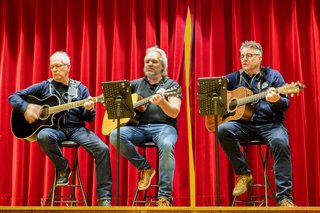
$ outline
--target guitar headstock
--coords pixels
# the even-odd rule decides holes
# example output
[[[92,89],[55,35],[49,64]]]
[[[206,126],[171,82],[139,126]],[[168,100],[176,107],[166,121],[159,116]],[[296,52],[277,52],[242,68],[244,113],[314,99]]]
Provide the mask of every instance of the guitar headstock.
[[[96,102],[103,103],[104,103],[104,98],[103,94],[100,95],[96,97]]]
[[[181,94],[182,88],[180,87],[173,87],[171,88],[160,92],[161,95],[167,97],[171,96],[175,96]]]
[[[299,93],[301,90],[302,89],[307,87],[303,84],[301,84],[298,80],[297,82],[293,82],[289,84],[283,85],[285,86],[280,87],[277,89],[278,93],[283,94],[291,94],[291,95]]]

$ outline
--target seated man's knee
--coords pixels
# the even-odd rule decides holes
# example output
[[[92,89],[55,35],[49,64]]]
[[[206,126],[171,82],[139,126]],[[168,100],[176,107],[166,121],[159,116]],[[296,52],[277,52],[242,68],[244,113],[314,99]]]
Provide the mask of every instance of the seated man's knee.
[[[37,141],[40,143],[44,142],[42,141],[47,141],[48,139],[48,135],[42,131],[40,131],[37,135]]]
[[[219,140],[223,141],[222,140],[222,139],[229,135],[230,128],[228,127],[227,123],[223,123],[225,124],[220,124],[218,127],[218,136]]]
[[[159,144],[158,147],[159,151],[162,153],[173,153],[174,149],[174,144],[173,146],[172,142],[168,141],[164,141],[164,142]]]
[[[109,136],[110,143],[115,147],[116,147],[117,141],[117,131],[115,130],[111,132]]]
[[[47,144],[51,142],[49,141],[56,141],[53,138],[53,136],[49,135],[47,131],[40,131],[37,135],[37,140],[40,145]]]
[[[277,139],[273,139],[271,142],[271,143],[274,148],[275,149],[280,150],[284,150],[289,149],[289,143],[287,139],[288,138],[275,138]]]
[[[109,147],[105,144],[103,142],[99,149],[101,153],[105,153],[109,155],[110,149],[109,151]]]

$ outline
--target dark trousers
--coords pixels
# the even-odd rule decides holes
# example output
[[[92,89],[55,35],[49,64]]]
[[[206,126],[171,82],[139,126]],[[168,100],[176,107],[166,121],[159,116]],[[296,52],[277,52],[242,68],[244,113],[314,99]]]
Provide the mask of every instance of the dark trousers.
[[[218,137],[221,145],[224,151],[227,155],[237,175],[242,174],[250,173],[249,167],[240,149],[240,144],[248,142],[254,139],[259,139],[261,140],[270,147],[274,157],[274,172],[278,202],[285,198],[292,199],[291,190],[292,192],[292,170],[290,148],[287,130],[282,123],[276,122],[268,124],[262,124],[260,125],[247,123],[243,123],[235,121],[229,121],[218,126]]]
[[[78,128],[62,128],[58,129],[46,128],[42,129],[37,135],[37,140],[39,145],[42,150],[50,159],[56,167],[58,171],[62,171],[66,169],[68,165],[68,161],[62,154],[59,144],[62,141],[67,140],[71,140],[76,142],[92,155],[95,159],[96,172],[97,186],[97,195],[98,199],[111,199],[112,193],[111,195],[112,180],[111,175],[110,156],[109,147],[98,137],[91,131],[83,127]]]

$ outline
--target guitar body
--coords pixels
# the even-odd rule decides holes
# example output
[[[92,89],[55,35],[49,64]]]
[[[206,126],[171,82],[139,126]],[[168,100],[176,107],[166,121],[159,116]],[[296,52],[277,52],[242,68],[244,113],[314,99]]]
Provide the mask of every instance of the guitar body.
[[[249,121],[252,116],[253,112],[253,108],[251,104],[247,104],[239,106],[237,104],[237,100],[245,97],[253,95],[252,91],[244,87],[240,87],[232,91],[228,91],[227,94],[227,105],[228,113],[222,116],[218,115],[218,125],[231,120],[240,120]],[[215,132],[215,126],[214,115],[209,115],[205,117],[205,124],[208,131]]]
[[[134,118],[126,118],[120,119],[120,126],[128,125],[133,125],[137,126],[139,123],[139,115],[146,110],[145,104],[149,102],[152,96],[152,95],[148,97],[144,98],[135,93],[131,95],[132,97],[133,107],[135,114]],[[108,119],[108,115],[106,111],[105,113],[102,126],[102,133],[105,135],[109,135],[113,130],[117,128],[117,119]],[[169,89],[168,89],[159,93],[161,95],[165,97],[176,96],[176,95],[181,93],[181,87],[174,87]]]
[[[109,135],[113,130],[117,128],[117,119],[110,119],[109,120],[107,110],[104,115],[102,126],[102,134],[105,135]],[[131,119],[129,118],[120,118],[120,126],[123,126],[127,124]],[[138,98],[138,94],[135,93],[131,95],[133,104],[137,102],[139,97]]]
[[[14,135],[18,138],[24,139],[30,142],[35,141],[36,139],[36,133],[41,129],[45,127],[51,127],[56,124],[58,124],[59,119],[67,112],[65,111],[49,115],[46,115],[44,112],[40,117],[40,118],[31,124],[28,123],[25,119],[23,114],[18,111],[14,109],[12,110],[11,121],[11,129]],[[52,95],[44,99],[39,99],[33,96],[30,96],[25,100],[29,103],[31,103],[39,105],[43,107],[43,109],[44,109],[51,106],[55,106],[61,104],[59,99],[56,95]]]

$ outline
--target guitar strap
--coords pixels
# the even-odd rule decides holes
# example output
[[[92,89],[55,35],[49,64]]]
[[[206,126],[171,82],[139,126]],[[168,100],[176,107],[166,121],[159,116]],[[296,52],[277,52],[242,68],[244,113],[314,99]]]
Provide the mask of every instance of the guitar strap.
[[[70,103],[73,98],[77,98],[78,96],[78,87],[80,83],[81,82],[71,79],[70,78],[68,90],[67,92],[68,94],[68,103]],[[51,77],[49,80],[50,86],[49,90],[50,94],[53,94],[53,90],[57,92],[62,100],[63,94],[60,94],[59,89],[58,91],[52,83],[53,79]]]
[[[261,66],[258,78],[259,80],[258,86],[259,92],[261,92],[263,88],[264,89],[268,87],[268,83],[266,81],[265,76],[266,72],[269,67],[265,67]],[[245,77],[242,76],[243,70],[240,70],[239,81],[239,87],[242,86],[242,81],[243,81],[248,85],[251,90],[252,90],[251,84],[253,80],[256,76],[255,74],[251,80],[251,82],[248,82]]]

